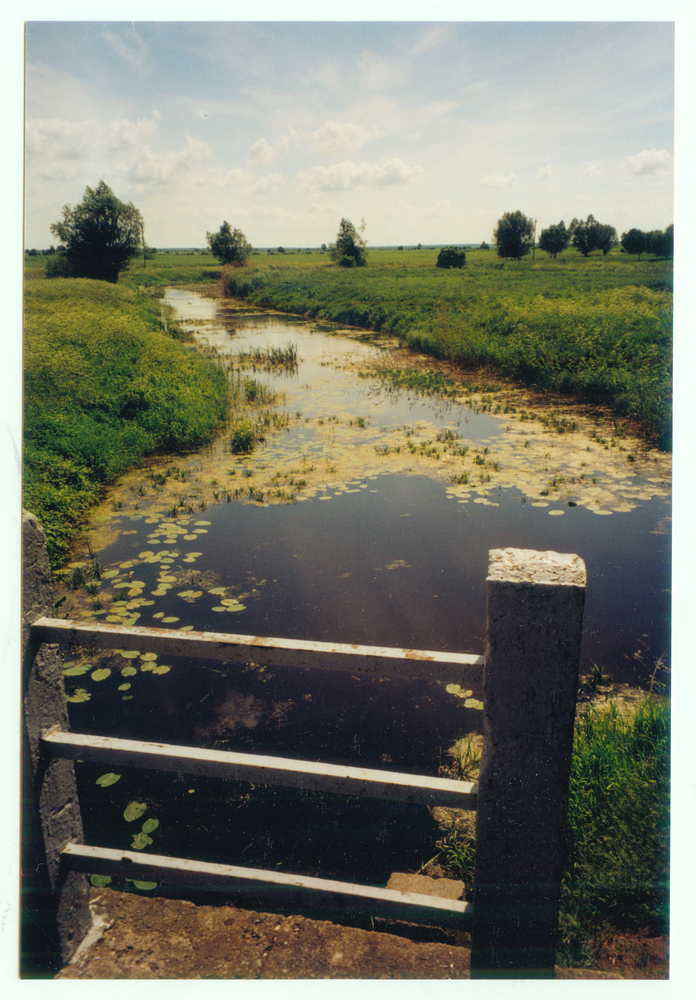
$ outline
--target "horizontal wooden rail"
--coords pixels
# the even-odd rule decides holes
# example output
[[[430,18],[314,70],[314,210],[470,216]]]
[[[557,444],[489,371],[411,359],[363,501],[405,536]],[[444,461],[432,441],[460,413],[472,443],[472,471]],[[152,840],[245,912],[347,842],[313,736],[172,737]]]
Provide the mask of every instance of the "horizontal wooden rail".
[[[104,648],[123,648],[125,643],[131,643],[142,651],[168,655],[241,663],[257,663],[265,665],[328,669],[376,675],[394,675],[417,679],[463,682],[479,691],[482,686],[484,657],[473,654],[379,647],[207,632],[184,631],[136,626],[127,627],[42,617],[33,622],[32,635],[42,643],[76,643]]]
[[[171,891],[197,886],[226,891],[241,890],[264,896],[264,902],[276,900],[286,905],[309,905],[396,919],[462,926],[462,921],[473,914],[473,904],[436,897],[278,872],[197,861],[70,843],[62,850],[62,861],[67,869],[91,874],[125,876],[132,879],[157,881]]]
[[[42,742],[54,757],[117,766],[130,766],[266,784],[281,785],[308,791],[318,791],[420,804],[475,809],[478,784],[442,778],[282,758],[90,735],[54,730],[42,737]]]

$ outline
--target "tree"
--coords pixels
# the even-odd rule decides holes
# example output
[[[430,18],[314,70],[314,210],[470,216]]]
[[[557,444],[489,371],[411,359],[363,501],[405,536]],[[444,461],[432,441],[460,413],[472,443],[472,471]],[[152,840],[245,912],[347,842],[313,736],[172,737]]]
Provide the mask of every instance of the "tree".
[[[367,265],[366,241],[362,237],[365,227],[365,223],[363,218],[358,231],[350,220],[342,218],[335,243],[329,245],[329,252],[332,260],[344,267],[358,267]]]
[[[572,245],[585,256],[596,249],[601,249],[605,257],[611,248],[617,241],[617,235],[614,227],[600,223],[590,214],[585,222],[572,221]]]
[[[673,257],[674,226],[672,224],[663,231],[656,230],[645,234],[646,241],[645,250],[657,257],[669,258]]]
[[[566,228],[563,220],[557,224],[553,224],[546,229],[542,230],[539,239],[539,248],[548,253],[555,259],[558,253],[563,252],[569,244],[571,236],[569,232]]]
[[[61,240],[56,257],[63,258],[53,270],[62,276],[83,277],[115,283],[121,271],[125,270],[131,258],[140,253],[144,243],[143,235],[144,227],[142,216],[132,203],[122,203],[104,182],[100,181],[95,190],[87,187],[82,203],[74,207],[64,205],[62,221],[50,225],[51,232]]]
[[[461,268],[465,265],[466,259],[466,255],[464,250],[459,248],[450,246],[440,250],[436,264],[437,268]]]
[[[632,255],[637,254],[639,260],[642,253],[646,248],[646,234],[642,231],[633,227],[627,232],[622,234],[621,239],[621,243],[625,252]]]
[[[486,250],[486,252],[489,248],[489,246],[486,241],[482,241],[482,242],[479,249],[482,250]]]
[[[509,213],[505,213],[498,222],[497,227],[494,231],[493,238],[497,246],[498,256],[506,258],[520,258],[529,252],[532,246],[534,229],[534,222],[525,216],[520,210]]]
[[[240,229],[233,230],[228,222],[224,221],[216,233],[206,233],[207,242],[214,256],[224,265],[244,266],[253,249]]]

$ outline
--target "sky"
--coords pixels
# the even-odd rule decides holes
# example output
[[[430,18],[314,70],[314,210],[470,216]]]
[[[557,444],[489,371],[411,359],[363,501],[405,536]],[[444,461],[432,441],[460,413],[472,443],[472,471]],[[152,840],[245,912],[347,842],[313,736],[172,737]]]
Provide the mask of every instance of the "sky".
[[[374,246],[490,242],[499,216],[518,209],[537,221],[537,232],[553,223],[592,215],[618,229],[663,229],[673,221],[674,89],[674,25],[669,22],[468,22],[164,21],[106,22],[29,20],[26,27],[25,184],[25,247],[42,249],[58,242],[49,230],[65,205],[80,203],[87,187],[104,180],[122,201],[134,203],[144,217],[147,243],[158,248],[205,245],[206,232],[217,230],[224,219],[242,230],[253,246],[316,246],[333,241],[342,217],[365,222],[365,238]]]

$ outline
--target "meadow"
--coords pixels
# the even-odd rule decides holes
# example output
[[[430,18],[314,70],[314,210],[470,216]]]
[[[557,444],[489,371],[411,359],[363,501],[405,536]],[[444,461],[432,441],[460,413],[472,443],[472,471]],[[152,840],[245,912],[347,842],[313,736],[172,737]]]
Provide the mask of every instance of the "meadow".
[[[245,268],[222,270],[212,255],[204,253],[161,253],[145,264],[135,260],[120,282],[155,292],[177,283],[202,290],[214,284],[225,294],[242,297],[255,305],[395,335],[413,349],[455,362],[459,366],[517,380],[542,391],[569,394],[591,403],[600,403],[642,428],[648,438],[668,450],[671,446],[672,394],[672,262],[628,255],[617,250],[585,257],[571,249],[554,260],[540,250],[520,261],[499,259],[494,251],[469,251],[463,269],[444,270],[436,268],[437,249],[371,251],[366,268],[342,269],[331,263],[328,254],[317,251],[273,252],[255,251]],[[43,257],[29,258],[27,274],[41,274]]]
[[[68,555],[70,539],[84,522],[89,508],[99,500],[105,485],[152,452],[174,452],[198,447],[210,441],[226,417],[228,391],[227,376],[218,366],[181,341],[181,332],[166,319],[157,300],[132,288],[88,280],[60,279],[26,282],[24,346],[24,506],[38,516],[45,529],[51,564],[57,567]]]

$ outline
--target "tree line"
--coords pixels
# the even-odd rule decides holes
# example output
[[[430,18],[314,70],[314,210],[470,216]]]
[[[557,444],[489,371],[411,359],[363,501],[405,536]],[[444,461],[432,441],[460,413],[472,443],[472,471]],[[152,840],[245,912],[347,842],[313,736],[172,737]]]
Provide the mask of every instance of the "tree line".
[[[49,258],[46,268],[46,277],[82,277],[115,282],[134,257],[142,256],[143,263],[157,252],[146,244],[144,223],[141,213],[133,204],[121,202],[104,182],[100,181],[95,189],[87,188],[82,202],[75,206],[64,205],[61,221],[51,224],[51,232],[60,239],[60,246],[44,252]],[[615,228],[589,215],[586,220],[573,219],[568,227],[563,220],[541,231],[538,247],[555,258],[571,245],[585,256],[599,249],[605,256],[619,242]],[[498,257],[518,259],[528,254],[535,245],[535,222],[518,210],[504,213],[498,221],[493,236]],[[365,220],[357,227],[348,219],[342,217],[335,242],[321,247],[339,267],[365,267],[367,263],[367,242],[363,236]],[[225,220],[216,233],[206,233],[208,247],[224,266],[244,266],[253,249],[243,232]],[[624,252],[641,256],[644,251],[665,259],[673,256],[674,226],[670,225],[663,231],[644,232],[634,228],[622,234],[621,243]],[[459,247],[447,247],[440,251],[436,266],[442,268],[459,268],[465,265],[465,252]],[[38,251],[29,250],[27,256],[37,255]],[[484,240],[480,249],[489,249]]]
[[[605,257],[619,242],[616,230],[613,226],[601,223],[590,214],[585,221],[574,218],[567,228],[563,220],[541,231],[538,243],[539,248],[555,258],[571,245],[585,257],[594,251],[601,250]],[[505,258],[522,258],[534,247],[535,222],[518,210],[505,213],[498,222],[493,234],[498,256]],[[674,224],[661,231],[657,230],[647,233],[634,228],[622,234],[621,243],[623,251],[630,254],[640,254],[647,251],[658,257],[668,258],[673,256]]]

